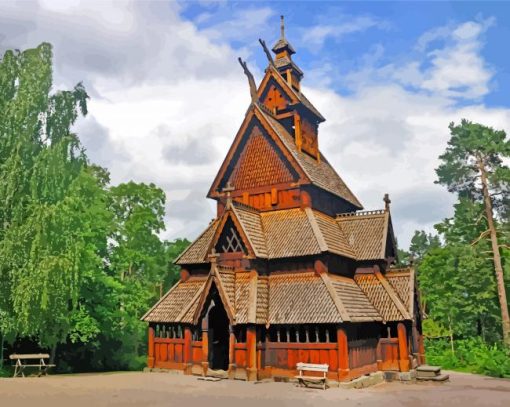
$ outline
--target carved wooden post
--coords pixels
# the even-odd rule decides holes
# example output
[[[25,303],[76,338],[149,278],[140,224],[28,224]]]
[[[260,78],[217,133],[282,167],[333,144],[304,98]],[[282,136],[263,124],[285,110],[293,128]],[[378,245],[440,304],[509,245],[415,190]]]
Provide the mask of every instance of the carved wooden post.
[[[398,323],[397,328],[398,333],[399,355],[399,367],[401,372],[408,372],[410,369],[409,356],[407,342],[406,326],[402,323]]]
[[[348,343],[348,339],[346,331],[343,328],[339,327],[337,329],[338,355],[338,377],[339,381],[348,379],[349,374],[350,370],[349,369],[349,358]]]
[[[271,354],[270,356],[271,349],[270,345],[271,341],[269,329],[267,327],[266,331],[265,344],[265,353],[264,368],[268,373],[270,377],[272,373],[271,358]]]
[[[234,379],[235,377],[235,370],[236,366],[235,361],[235,340],[234,327],[231,325],[229,325],[229,356],[228,375],[230,379]]]
[[[147,366],[150,368],[154,368],[155,364],[155,355],[154,349],[155,351],[154,340],[154,328],[151,326],[149,326],[148,331],[148,355]]]
[[[247,354],[247,381],[257,381],[257,367],[256,362],[257,358],[256,351],[256,325],[248,325],[247,328],[247,336],[246,340]]]
[[[209,349],[208,332],[208,328],[207,317],[204,317],[202,321],[202,362],[203,376],[206,376],[208,371],[209,361],[208,363],[209,358],[208,353]]]
[[[184,365],[184,374],[191,375],[192,365],[192,333],[190,325],[185,327],[184,336],[184,359],[183,357]]]

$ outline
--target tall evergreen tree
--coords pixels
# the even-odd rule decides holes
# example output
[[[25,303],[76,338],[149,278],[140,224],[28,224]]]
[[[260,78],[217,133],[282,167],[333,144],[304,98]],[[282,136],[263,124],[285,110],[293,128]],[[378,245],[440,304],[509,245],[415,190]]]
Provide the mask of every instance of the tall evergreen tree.
[[[449,191],[454,192],[482,203],[488,228],[481,233],[477,241],[488,237],[490,241],[501,313],[503,340],[510,347],[510,318],[505,287],[504,275],[501,257],[501,247],[498,234],[500,234],[495,217],[504,211],[504,202],[508,202],[510,191],[510,168],[503,162],[510,157],[510,141],[503,130],[496,130],[483,125],[462,120],[460,125],[450,124],[451,137],[446,150],[444,154],[440,156],[441,164],[436,170],[439,183],[447,186]]]

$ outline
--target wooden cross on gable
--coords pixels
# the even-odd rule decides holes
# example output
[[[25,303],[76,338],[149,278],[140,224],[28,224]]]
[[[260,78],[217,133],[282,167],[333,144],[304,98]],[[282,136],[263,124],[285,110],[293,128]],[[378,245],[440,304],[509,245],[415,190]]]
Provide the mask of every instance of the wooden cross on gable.
[[[222,188],[222,193],[226,194],[227,200],[226,204],[227,208],[230,207],[231,203],[232,203],[231,192],[235,190],[235,187],[231,185],[230,180],[224,188]]]
[[[231,184],[229,180],[224,188],[222,188],[222,192],[227,194],[227,197],[230,197],[230,193],[235,190],[235,187],[232,185]]]

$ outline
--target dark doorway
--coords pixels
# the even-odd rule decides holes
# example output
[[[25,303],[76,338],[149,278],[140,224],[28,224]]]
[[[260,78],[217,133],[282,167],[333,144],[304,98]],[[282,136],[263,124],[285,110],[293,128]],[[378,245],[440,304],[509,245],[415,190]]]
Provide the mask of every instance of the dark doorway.
[[[216,289],[212,287],[211,292],[212,296],[211,307],[208,314],[209,364],[210,368],[214,370],[228,370],[229,356],[229,322],[227,314],[220,299]]]

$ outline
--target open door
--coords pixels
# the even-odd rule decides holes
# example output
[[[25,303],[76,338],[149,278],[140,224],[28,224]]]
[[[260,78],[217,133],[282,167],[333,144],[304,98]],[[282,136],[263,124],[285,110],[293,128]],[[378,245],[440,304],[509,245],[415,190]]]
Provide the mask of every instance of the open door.
[[[209,295],[209,304],[204,318],[207,322],[209,343],[208,356],[209,368],[213,370],[228,370],[229,358],[229,320],[226,312],[216,287],[213,282]]]

